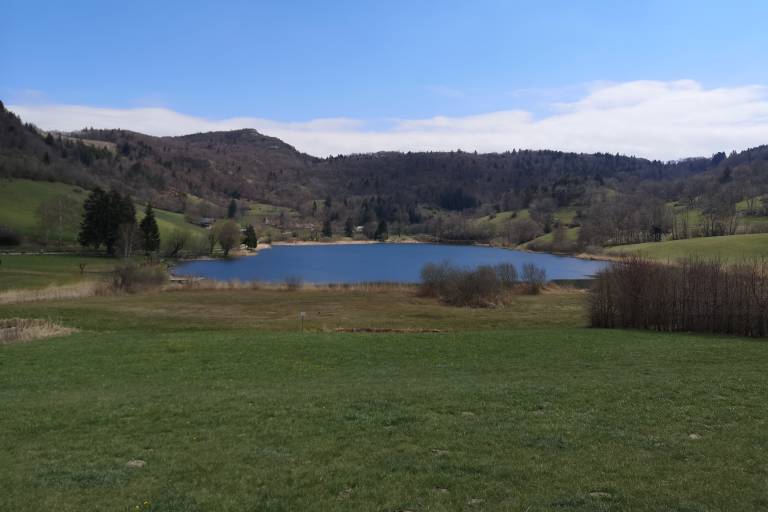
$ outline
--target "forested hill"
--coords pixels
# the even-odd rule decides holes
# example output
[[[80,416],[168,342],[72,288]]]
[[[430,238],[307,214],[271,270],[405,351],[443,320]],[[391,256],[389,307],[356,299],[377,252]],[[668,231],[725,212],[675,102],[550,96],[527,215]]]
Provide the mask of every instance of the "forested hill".
[[[456,210],[492,203],[503,209],[524,207],[534,198],[545,192],[562,205],[577,201],[590,187],[610,183],[617,186],[627,182],[668,180],[706,171],[713,165],[710,159],[695,159],[671,164],[631,157],[606,154],[578,154],[553,151],[516,151],[494,154],[479,154],[463,152],[421,153],[386,152],[319,159],[299,152],[281,140],[250,130],[205,133],[176,137],[154,137],[124,130],[86,130],[71,134],[47,134],[23,122],[0,105],[0,175],[67,182],[87,187],[114,187],[171,209],[182,208],[178,198],[188,193],[223,205],[231,198],[241,198],[294,207],[323,197],[386,196],[399,203],[416,203]]]

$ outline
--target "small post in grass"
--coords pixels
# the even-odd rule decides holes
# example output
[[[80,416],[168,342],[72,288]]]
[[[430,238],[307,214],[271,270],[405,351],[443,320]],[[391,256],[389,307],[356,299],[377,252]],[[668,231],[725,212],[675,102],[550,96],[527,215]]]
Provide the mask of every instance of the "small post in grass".
[[[305,312],[301,311],[303,312],[299,312],[299,321],[300,331],[302,334],[304,330],[304,326]]]

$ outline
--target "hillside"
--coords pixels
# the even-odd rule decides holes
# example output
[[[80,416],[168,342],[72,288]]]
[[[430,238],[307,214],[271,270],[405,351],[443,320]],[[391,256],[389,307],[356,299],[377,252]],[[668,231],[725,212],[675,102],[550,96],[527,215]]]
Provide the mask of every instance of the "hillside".
[[[183,209],[184,195],[191,194],[224,205],[230,197],[299,208],[316,199],[354,197],[386,196],[399,205],[419,203],[451,210],[461,210],[485,204],[505,209],[516,208],[546,190],[563,206],[580,198],[593,182],[636,180],[667,180],[706,171],[709,160],[701,159],[669,164],[621,155],[564,153],[556,151],[513,151],[495,154],[479,154],[462,152],[424,153],[383,153],[341,156],[318,159],[301,153],[282,141],[251,130],[194,134],[178,137],[154,137],[124,130],[86,130],[70,134],[47,134],[23,122],[0,105],[0,176],[52,180],[89,187],[119,188],[141,199],[179,211]]]
[[[495,241],[514,246],[529,243],[528,248],[566,252],[671,239],[764,232],[768,230],[768,211],[761,196],[768,193],[768,145],[736,153],[667,162],[604,153],[584,154],[545,151],[514,150],[502,153],[437,152],[352,154],[319,159],[302,153],[282,141],[250,129],[195,134],[176,137],[155,137],[124,130],[88,130],[67,134],[50,134],[24,122],[0,106],[0,178],[19,178],[87,189],[99,186],[130,194],[138,204],[148,203],[188,219],[220,218],[234,199],[242,222],[253,222],[259,231],[273,237],[320,238],[322,226],[329,226],[333,237],[347,232],[350,225],[365,237],[372,238],[380,226],[397,235],[426,235],[444,241]],[[28,232],[30,220],[23,211],[0,218],[0,222]]]

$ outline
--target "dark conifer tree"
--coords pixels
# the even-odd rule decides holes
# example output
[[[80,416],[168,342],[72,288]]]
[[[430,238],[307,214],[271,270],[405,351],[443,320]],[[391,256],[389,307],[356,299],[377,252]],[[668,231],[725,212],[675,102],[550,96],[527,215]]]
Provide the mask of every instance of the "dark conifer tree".
[[[98,250],[105,240],[106,224],[104,214],[106,209],[107,195],[101,188],[97,188],[90,193],[83,206],[84,212],[78,239],[81,246],[88,247]]]
[[[148,204],[145,211],[145,215],[139,225],[141,232],[143,248],[147,254],[158,251],[160,247],[160,235],[157,223],[151,204]]]
[[[379,224],[375,233],[375,238],[382,241],[387,239],[389,235],[388,234],[388,226],[386,221],[382,219]]]
[[[349,216],[346,220],[345,225],[345,236],[350,237],[352,237],[354,233],[354,223],[352,218],[350,217]]]
[[[323,224],[322,231],[323,236],[326,237],[332,237],[333,233],[332,231],[332,227],[330,219],[326,218]]]
[[[106,193],[98,187],[89,195],[84,204],[84,214],[78,239],[82,246],[98,250],[102,245],[106,248],[107,254],[112,255],[119,237],[120,226],[124,224],[135,224],[135,209],[132,201],[128,194],[124,196],[114,190]]]
[[[258,238],[253,225],[249,224],[245,230],[243,242],[248,248],[252,249],[257,247],[258,243]]]
[[[236,199],[232,199],[229,204],[228,209],[228,213],[227,215],[229,219],[234,219],[237,213],[237,204],[235,200]]]

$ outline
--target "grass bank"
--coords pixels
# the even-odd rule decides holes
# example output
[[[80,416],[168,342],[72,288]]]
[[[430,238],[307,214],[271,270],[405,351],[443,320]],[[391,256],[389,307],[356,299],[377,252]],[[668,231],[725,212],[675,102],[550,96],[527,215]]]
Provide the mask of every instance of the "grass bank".
[[[585,329],[582,293],[559,291],[521,299],[502,310],[447,308],[404,287],[374,290],[191,290],[0,306],[0,317],[50,318],[80,331],[69,336],[0,347],[0,454],[0,509],[20,511],[143,510],[163,511],[316,510],[572,510],[764,510],[768,411],[765,406],[765,373],[768,351],[763,343],[732,338]],[[441,328],[438,334],[353,334],[326,332],[339,327]],[[308,333],[297,333],[297,311],[306,311]]]
[[[768,255],[768,234],[744,234],[725,236],[697,238],[617,246],[606,249],[607,254],[638,254],[648,258],[659,260],[673,260],[693,256],[709,258],[718,258],[735,261],[753,258],[760,258]]]

